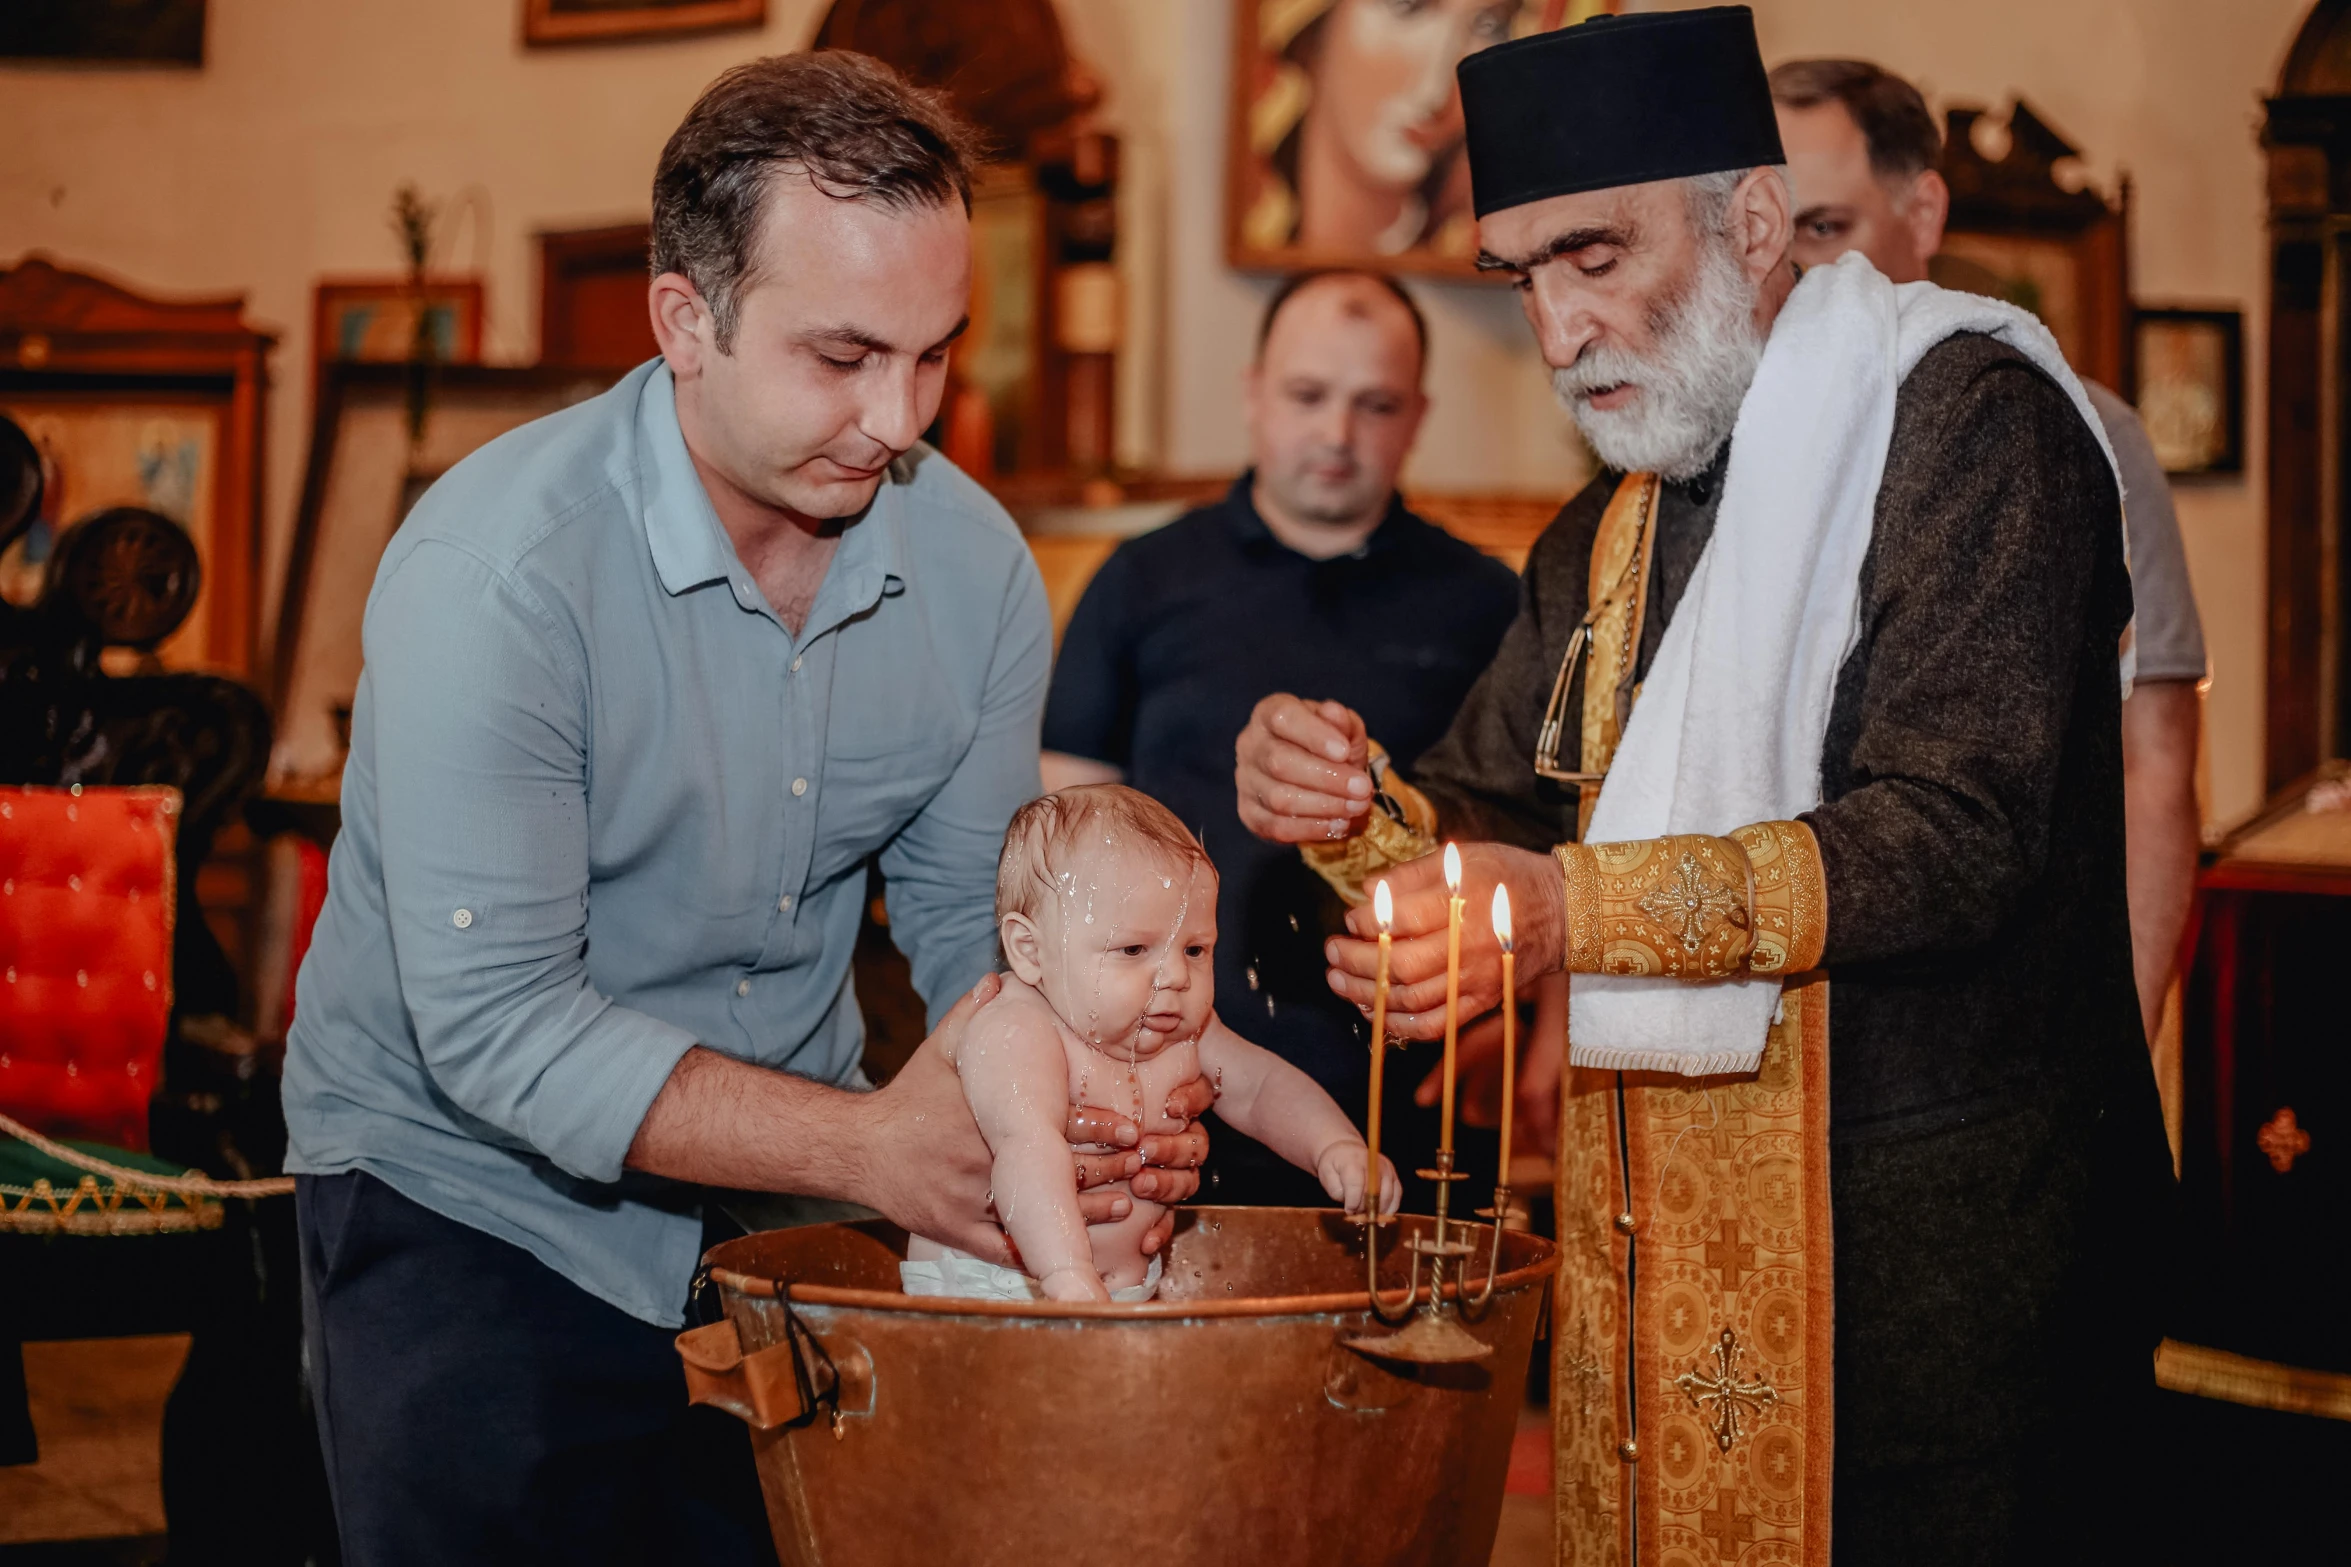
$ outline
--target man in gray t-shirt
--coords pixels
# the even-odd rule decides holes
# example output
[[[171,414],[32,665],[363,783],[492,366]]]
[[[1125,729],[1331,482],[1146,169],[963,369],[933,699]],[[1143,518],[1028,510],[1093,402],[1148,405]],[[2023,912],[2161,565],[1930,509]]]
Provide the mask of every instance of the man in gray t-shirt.
[[[2201,832],[2194,782],[2206,654],[2168,487],[2137,413],[2105,387],[2084,383],[2115,452],[2123,488],[2135,610],[2136,680],[2122,708],[2129,901],[2136,986],[2149,1038],[2156,1032],[2192,892]],[[1857,249],[1897,284],[1927,279],[1929,261],[1940,248],[1951,193],[1937,171],[1941,134],[1921,95],[1907,81],[1865,61],[1822,59],[1785,62],[1772,71],[1771,80],[1796,208],[1794,254],[1802,265],[1824,264]]]
[[[2083,385],[2113,447],[2125,494],[2126,525],[2135,607],[2136,676],[2138,683],[2201,682],[2209,670],[2200,619],[2190,583],[2170,488],[2146,430],[2134,408],[2102,384],[2085,380]]]
[[[2207,657],[2168,482],[2136,410],[2101,384],[2085,381],[2085,388],[2113,447],[2122,482],[2134,601],[2135,683],[2123,706],[2126,822],[2135,977],[2150,1040],[2155,1036],[2191,899],[2200,841],[2200,820],[2194,781]]]

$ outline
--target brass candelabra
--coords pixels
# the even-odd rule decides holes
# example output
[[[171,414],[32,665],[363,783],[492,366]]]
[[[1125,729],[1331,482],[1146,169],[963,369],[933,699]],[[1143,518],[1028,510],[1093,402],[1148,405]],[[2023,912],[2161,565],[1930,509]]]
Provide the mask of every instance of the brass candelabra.
[[[1437,1186],[1432,1230],[1405,1241],[1412,1258],[1402,1296],[1390,1299],[1379,1285],[1379,1229],[1394,1218],[1381,1215],[1379,1140],[1393,908],[1387,883],[1376,886],[1374,903],[1379,925],[1379,954],[1373,1014],[1372,1061],[1367,1141],[1369,1175],[1360,1223],[1365,1237],[1367,1291],[1373,1316],[1397,1331],[1355,1335],[1342,1340],[1351,1348],[1375,1357],[1425,1364],[1457,1363],[1484,1358],[1493,1349],[1462,1324],[1477,1319],[1493,1296],[1512,1195],[1508,1183],[1512,1105],[1515,1083],[1515,1008],[1514,959],[1507,889],[1496,887],[1493,925],[1502,948],[1504,1077],[1501,1152],[1493,1207],[1477,1211],[1493,1223],[1486,1279],[1473,1291],[1470,1278],[1479,1225],[1452,1218],[1449,1210],[1452,1185],[1469,1177],[1454,1167],[1455,1085],[1459,1000],[1459,955],[1463,905],[1458,848],[1446,845],[1445,870],[1449,893],[1448,950],[1440,1144],[1434,1167],[1417,1172]]]

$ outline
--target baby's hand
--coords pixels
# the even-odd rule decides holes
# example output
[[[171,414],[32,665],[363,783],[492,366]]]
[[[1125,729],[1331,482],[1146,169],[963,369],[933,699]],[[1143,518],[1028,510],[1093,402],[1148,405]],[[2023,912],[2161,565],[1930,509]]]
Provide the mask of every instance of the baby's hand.
[[[1366,1177],[1366,1146],[1361,1140],[1335,1142],[1319,1156],[1316,1169],[1327,1193],[1349,1212],[1362,1212]],[[1400,1180],[1391,1162],[1383,1155],[1380,1160],[1381,1172],[1380,1213],[1395,1214],[1402,1200]]]
[[[1097,1271],[1089,1266],[1073,1266],[1042,1275],[1039,1282],[1048,1299],[1067,1302],[1109,1302],[1111,1293]]]

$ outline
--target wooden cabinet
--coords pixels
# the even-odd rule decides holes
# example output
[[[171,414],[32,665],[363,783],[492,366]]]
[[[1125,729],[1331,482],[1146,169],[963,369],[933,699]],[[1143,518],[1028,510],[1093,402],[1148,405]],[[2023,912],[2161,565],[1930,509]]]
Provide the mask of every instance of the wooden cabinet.
[[[2273,810],[2228,840],[2200,877],[2184,991],[2181,1298],[2158,1369],[2165,1386],[2251,1404],[2351,1418],[2351,1341],[2342,1332],[2346,1293],[2351,1290],[2351,1007],[2341,986],[2343,955],[2351,949],[2351,769],[2337,764],[2283,796]]]
[[[190,532],[198,547],[203,583],[192,615],[160,651],[166,666],[200,667],[246,679],[255,677],[266,356],[274,339],[245,322],[242,295],[175,302],[144,297],[116,283],[33,256],[0,272],[0,410],[29,431],[50,469],[49,521],[60,527],[107,505],[141,505],[169,516]]]

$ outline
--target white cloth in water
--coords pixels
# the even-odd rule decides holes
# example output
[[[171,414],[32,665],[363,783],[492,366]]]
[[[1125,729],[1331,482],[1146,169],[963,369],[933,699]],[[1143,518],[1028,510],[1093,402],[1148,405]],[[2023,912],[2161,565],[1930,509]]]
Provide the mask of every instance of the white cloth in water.
[[[901,1262],[902,1291],[911,1296],[933,1296],[1020,1302],[1042,1301],[1046,1298],[1038,1281],[1021,1272],[949,1249],[940,1259]],[[1144,1282],[1111,1291],[1112,1302],[1129,1303],[1152,1300],[1162,1279],[1162,1258],[1151,1257]]]
[[[1791,819],[1821,803],[1821,756],[1837,675],[1859,639],[1859,582],[1890,442],[1898,387],[1928,350],[1957,333],[1985,333],[2022,353],[2066,393],[2112,464],[2113,453],[2094,411],[2045,326],[2009,304],[1920,283],[1896,287],[1854,251],[1835,264],[1809,269],[1778,316],[1736,422],[1716,525],[1669,624],[1601,791],[1586,841],[1615,843],[1683,833],[1725,834],[1755,822]],[[1570,1060],[1579,1067],[1702,1075],[1755,1071],[1783,988],[1778,976],[1695,984],[1659,976],[1571,975]]]

